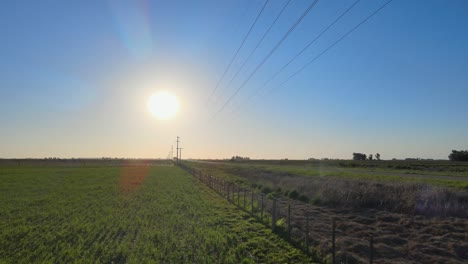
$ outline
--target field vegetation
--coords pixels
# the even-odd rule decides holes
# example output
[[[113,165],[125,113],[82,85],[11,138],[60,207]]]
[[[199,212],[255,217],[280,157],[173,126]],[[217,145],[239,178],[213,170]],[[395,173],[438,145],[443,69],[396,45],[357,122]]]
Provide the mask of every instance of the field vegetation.
[[[338,161],[255,161],[233,162],[211,162],[195,162],[193,166],[230,178],[235,181],[257,188],[266,194],[271,194],[277,196],[283,196],[319,205],[357,209],[366,208],[380,209],[398,213],[464,217],[468,217],[468,164],[462,162],[432,161]]]
[[[369,254],[369,237],[373,236],[376,242],[374,256],[377,263],[466,263],[468,259],[468,192],[466,185],[468,164],[443,161],[276,161],[209,161],[187,162],[188,165],[262,193],[268,199],[276,199],[278,203],[287,206],[280,209],[283,219],[287,219],[285,214],[288,204],[292,206],[294,216],[291,224],[293,229],[304,230],[306,214],[312,219],[310,236],[315,247],[327,257],[329,250],[332,218],[337,221],[337,244],[339,261],[346,263],[365,263]]]
[[[0,197],[2,201],[0,208],[0,263],[201,263],[311,263],[310,258],[284,241],[246,214],[239,211],[197,180],[182,170],[167,163],[153,164],[146,162],[124,162],[110,166],[95,161],[92,166],[68,162],[43,163],[3,164],[0,168]]]

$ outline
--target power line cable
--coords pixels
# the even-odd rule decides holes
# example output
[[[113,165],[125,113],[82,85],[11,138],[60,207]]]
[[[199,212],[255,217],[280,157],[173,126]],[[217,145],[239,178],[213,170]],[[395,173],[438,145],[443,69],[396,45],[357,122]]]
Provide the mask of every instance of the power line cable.
[[[343,17],[361,1],[362,0],[357,0],[343,12],[331,23],[323,30],[311,41],[300,51],[292,58],[281,68],[266,81],[260,88],[256,90],[257,92],[247,99],[247,103],[253,99],[256,95],[273,80],[282,72],[293,62],[302,54],[313,44],[319,39],[332,27]],[[243,106],[244,105],[241,105],[232,112],[235,112]]]
[[[273,87],[272,89],[268,90],[266,96],[270,94],[276,89],[280,87],[284,87],[283,85],[293,78],[298,74],[304,70],[314,62],[320,57],[331,49],[348,36],[363,24],[369,20],[371,18],[378,13],[394,0],[389,0],[368,16],[354,27],[343,35],[343,36],[338,39],[320,53],[310,60],[308,62],[277,86]]]
[[[238,88],[228,99],[217,112],[216,111],[212,117],[213,118],[215,118],[217,114],[218,114],[224,110],[224,109],[232,100],[238,93],[248,82],[255,74],[264,64],[271,56],[281,45],[287,38],[292,31],[297,27],[303,19],[316,4],[319,0],[314,0],[298,19],[296,21],[283,36],[281,39],[273,48],[255,69],[251,73],[243,83]]]
[[[261,15],[265,9],[269,0],[266,0],[262,8],[251,26],[249,30],[243,39],[240,45],[232,58],[227,67],[224,71],[220,79],[208,98],[207,100],[208,102],[215,93],[219,87],[219,86],[235,60],[239,52],[245,43],[252,30],[256,24]]]
[[[379,8],[376,10],[371,14],[350,30],[331,45],[320,53],[298,70],[287,78],[286,80],[281,83],[281,85],[285,84],[287,82],[305,69],[316,60],[324,54],[331,49],[354,31],[380,11],[384,8],[391,2],[394,0],[389,0]],[[274,89],[270,90],[271,91]]]
[[[268,34],[271,30],[277,21],[283,13],[292,0],[288,0],[274,20],[267,30],[263,35],[256,45],[255,47],[250,53],[244,61],[243,63],[233,76],[225,87],[226,89],[230,86],[233,81],[238,75],[247,63],[251,57],[255,52]]]

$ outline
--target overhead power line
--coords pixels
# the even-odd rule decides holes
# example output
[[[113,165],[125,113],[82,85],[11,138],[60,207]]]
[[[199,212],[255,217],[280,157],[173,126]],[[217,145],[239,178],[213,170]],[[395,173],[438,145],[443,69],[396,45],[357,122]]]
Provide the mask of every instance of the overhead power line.
[[[331,23],[323,30],[311,41],[300,51],[293,57],[282,67],[265,82],[264,83],[260,88],[256,90],[257,92],[247,99],[247,103],[246,104],[250,101],[265,87],[273,80],[282,72],[293,62],[301,55],[312,45],[319,39],[332,27],[343,17],[361,1],[362,0],[357,0],[343,12]],[[244,105],[241,105],[232,112],[235,112],[243,106]]]
[[[292,0],[288,0],[281,10],[272,23],[257,43],[253,50],[252,50],[239,68],[230,80],[225,87],[225,89],[227,89],[238,75],[258,48],[268,34],[276,23],[277,21],[283,13]]]
[[[301,72],[309,66],[320,57],[335,46],[337,44],[353,32],[363,24],[379,12],[384,8],[391,2],[394,0],[389,0],[384,4],[367,17],[354,27],[328,47],[308,62],[302,67],[291,75],[284,81],[280,84],[282,85],[284,84]],[[269,90],[272,91],[273,89]]]
[[[229,70],[246,41],[261,15],[265,9],[269,0],[266,0],[262,8],[248,31],[234,55],[226,68],[223,73],[217,84],[209,96],[207,100],[207,101],[211,99],[211,98],[215,93],[219,87],[224,78],[226,74]]]
[[[264,96],[267,96],[272,93],[275,89],[282,87],[284,87],[283,85],[293,78],[308,67],[320,57],[330,50],[331,49],[348,36],[366,22],[378,13],[394,0],[389,0],[364,19],[354,27],[348,31],[342,36],[325,49],[320,53],[314,57],[305,64],[277,86],[274,86],[272,89],[268,90],[266,95]]]
[[[271,56],[281,45],[287,38],[292,31],[299,25],[304,18],[316,4],[319,0],[314,0],[298,19],[296,21],[283,36],[280,40],[267,55],[257,66],[251,73],[243,83],[238,88],[228,99],[221,107],[212,117],[213,118],[218,114],[224,110],[224,109],[232,100],[238,93],[248,82],[255,74],[264,64]]]

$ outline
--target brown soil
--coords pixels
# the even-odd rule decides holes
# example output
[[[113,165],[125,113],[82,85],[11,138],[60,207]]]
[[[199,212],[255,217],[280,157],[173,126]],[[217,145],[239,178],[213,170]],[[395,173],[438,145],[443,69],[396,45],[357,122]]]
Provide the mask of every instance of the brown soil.
[[[336,254],[338,263],[368,263],[370,252],[370,236],[373,236],[374,246],[374,263],[468,263],[468,220],[460,218],[428,218],[420,216],[412,216],[376,210],[364,210],[360,212],[349,210],[338,210],[306,204],[297,201],[283,200],[278,203],[280,208],[279,213],[280,218],[287,218],[287,205],[291,202],[292,210],[292,234],[296,234],[296,239],[305,239],[306,222],[305,215],[309,215],[309,238],[310,244],[318,248],[323,255],[331,254],[332,228],[333,218],[336,222]],[[271,205],[267,205],[266,209],[271,211]]]

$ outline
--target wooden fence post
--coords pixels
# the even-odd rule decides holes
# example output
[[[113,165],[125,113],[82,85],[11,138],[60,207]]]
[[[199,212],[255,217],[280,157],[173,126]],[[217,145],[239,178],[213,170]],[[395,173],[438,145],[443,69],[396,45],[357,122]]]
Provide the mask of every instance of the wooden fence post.
[[[263,217],[264,211],[263,213],[264,209],[264,196],[265,195],[261,194],[261,220],[263,223]]]
[[[309,231],[310,233],[309,224],[309,215],[306,215],[306,232],[305,236],[306,244],[306,253],[309,254]]]
[[[240,188],[241,187],[237,186],[237,203],[238,209],[240,206]]]
[[[369,263],[372,264],[373,264],[373,257],[374,259],[373,254],[374,249],[373,242],[373,237],[371,234],[370,239],[370,246],[369,259]]]
[[[236,185],[234,184],[232,184],[232,203],[235,204],[235,189]]]
[[[276,225],[276,200],[274,197],[273,201],[272,212],[272,231],[275,231]]]
[[[336,262],[336,255],[335,240],[336,236],[335,235],[336,227],[336,223],[335,219],[333,219],[332,226],[332,263],[335,264]]]
[[[251,210],[253,216],[254,213],[254,191],[252,191],[251,196]]]
[[[288,224],[287,222],[288,228],[288,238],[290,241],[291,237],[291,206],[292,205],[288,204]]]
[[[245,188],[243,193],[244,195],[243,204],[245,205],[243,206],[245,211],[246,209],[246,194],[247,190]]]

